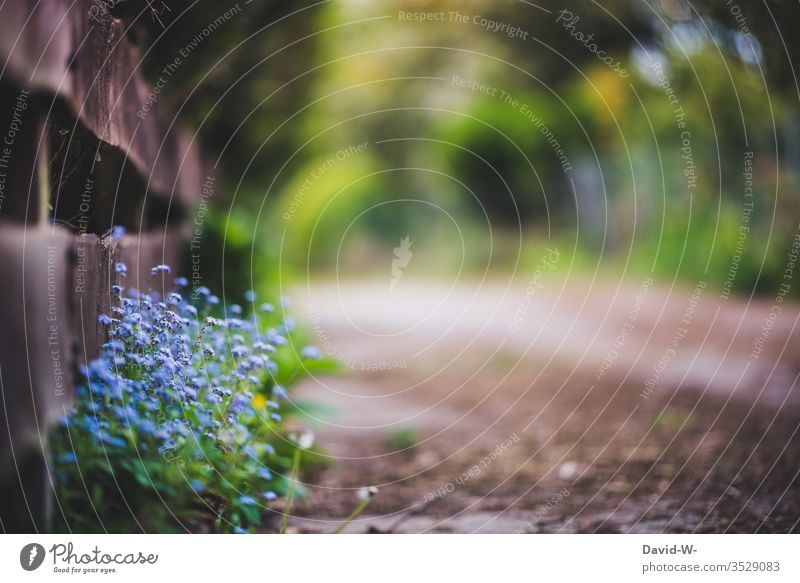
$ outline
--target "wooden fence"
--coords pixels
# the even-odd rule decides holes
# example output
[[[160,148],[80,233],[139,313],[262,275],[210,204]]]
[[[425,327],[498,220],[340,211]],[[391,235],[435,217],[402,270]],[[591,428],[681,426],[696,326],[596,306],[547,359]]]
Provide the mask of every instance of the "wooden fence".
[[[5,532],[40,532],[46,530],[52,487],[47,469],[46,426],[69,406],[79,365],[95,357],[104,336],[96,318],[110,309],[112,284],[148,288],[150,267],[163,262],[175,266],[180,262],[186,219],[198,199],[204,177],[199,155],[144,80],[139,67],[140,52],[131,40],[133,22],[114,17],[109,11],[121,3],[100,0],[8,0],[0,5],[0,246],[0,525]],[[122,283],[113,267],[118,261],[128,264],[128,276]],[[128,234],[121,238],[109,237],[112,225],[126,226]],[[125,5],[148,10],[147,3],[128,0]]]

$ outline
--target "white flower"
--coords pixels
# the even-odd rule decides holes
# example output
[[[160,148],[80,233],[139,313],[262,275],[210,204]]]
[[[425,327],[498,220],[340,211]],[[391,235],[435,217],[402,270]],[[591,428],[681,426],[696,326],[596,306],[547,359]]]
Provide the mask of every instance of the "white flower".
[[[377,487],[373,486],[363,487],[358,490],[357,495],[359,499],[363,501],[367,500],[371,500],[373,498],[377,495],[379,491]]]
[[[309,449],[314,443],[314,433],[310,431],[306,431],[297,437],[296,442],[298,446],[302,449]]]

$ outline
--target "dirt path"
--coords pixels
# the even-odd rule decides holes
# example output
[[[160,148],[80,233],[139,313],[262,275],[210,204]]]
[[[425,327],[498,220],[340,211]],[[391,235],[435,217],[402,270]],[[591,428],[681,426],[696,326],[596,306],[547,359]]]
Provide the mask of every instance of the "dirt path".
[[[336,465],[307,478],[309,496],[297,509],[305,518],[294,522],[299,530],[328,531],[357,504],[356,489],[375,484],[381,492],[350,531],[391,530],[402,532],[528,532],[797,531],[800,511],[798,411],[800,391],[794,384],[800,367],[797,309],[781,303],[725,299],[710,288],[667,290],[645,281],[620,286],[549,280],[541,287],[499,283],[451,286],[403,280],[392,293],[385,282],[314,285],[295,294],[295,311],[307,320],[323,349],[342,360],[346,374],[306,381],[296,398],[324,406],[313,414],[319,442]]]

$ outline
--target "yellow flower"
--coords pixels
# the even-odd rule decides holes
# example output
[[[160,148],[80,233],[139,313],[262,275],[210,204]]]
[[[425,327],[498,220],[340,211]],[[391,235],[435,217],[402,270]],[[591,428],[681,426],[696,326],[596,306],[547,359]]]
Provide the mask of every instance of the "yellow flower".
[[[252,399],[252,403],[254,407],[258,409],[263,408],[266,406],[267,401],[266,397],[261,394],[256,394]]]

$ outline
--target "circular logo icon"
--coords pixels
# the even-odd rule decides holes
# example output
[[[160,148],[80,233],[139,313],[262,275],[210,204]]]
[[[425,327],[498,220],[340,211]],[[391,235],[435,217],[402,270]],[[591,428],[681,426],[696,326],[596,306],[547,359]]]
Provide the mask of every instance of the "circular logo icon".
[[[45,558],[45,550],[43,546],[37,543],[30,543],[23,547],[20,553],[20,563],[23,569],[27,571],[33,571],[40,567]]]

